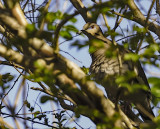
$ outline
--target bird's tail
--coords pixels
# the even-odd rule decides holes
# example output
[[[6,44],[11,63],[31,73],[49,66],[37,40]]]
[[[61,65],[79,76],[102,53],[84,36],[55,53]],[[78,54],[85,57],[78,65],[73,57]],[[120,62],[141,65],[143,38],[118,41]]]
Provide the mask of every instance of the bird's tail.
[[[144,100],[144,103],[138,104],[136,104],[136,108],[137,108],[140,114],[140,115],[142,118],[144,122],[151,121],[152,121],[155,116],[150,105],[149,101],[145,102]],[[144,105],[146,106],[143,106]]]

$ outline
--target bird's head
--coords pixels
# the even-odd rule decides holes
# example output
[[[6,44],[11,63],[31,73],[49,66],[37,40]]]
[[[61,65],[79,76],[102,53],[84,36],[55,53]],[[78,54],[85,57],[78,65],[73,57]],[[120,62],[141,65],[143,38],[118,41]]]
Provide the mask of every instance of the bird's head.
[[[97,38],[101,36],[103,36],[103,34],[101,28],[95,23],[91,23],[89,22],[84,25],[82,30],[81,31],[86,35],[89,37],[97,37]]]

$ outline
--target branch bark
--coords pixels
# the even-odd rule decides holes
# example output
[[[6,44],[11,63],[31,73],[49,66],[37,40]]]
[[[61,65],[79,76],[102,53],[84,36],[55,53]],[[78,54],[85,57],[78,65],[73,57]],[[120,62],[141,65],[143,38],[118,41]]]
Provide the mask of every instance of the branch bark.
[[[145,27],[146,26],[146,22],[147,20],[142,13],[135,3],[134,0],[128,0],[127,3],[129,7],[133,14],[133,19],[132,20],[136,22]],[[155,33],[156,34],[160,37],[160,26],[159,26],[156,24],[152,22],[148,21],[147,23],[148,29]]]
[[[83,4],[81,0],[70,0],[70,1],[73,5],[78,11],[86,22],[93,22],[91,14],[88,12],[86,8]]]

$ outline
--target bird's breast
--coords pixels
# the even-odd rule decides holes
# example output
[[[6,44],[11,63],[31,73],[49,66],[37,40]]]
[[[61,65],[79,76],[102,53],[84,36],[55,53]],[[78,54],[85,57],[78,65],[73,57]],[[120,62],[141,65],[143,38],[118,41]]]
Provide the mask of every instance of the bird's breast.
[[[123,64],[121,68],[120,65],[118,58],[107,58],[105,54],[103,53],[105,52],[99,51],[101,52],[96,51],[96,52],[92,54],[92,62],[90,68],[90,72],[95,75],[96,79],[103,79],[104,77],[118,74],[122,73],[122,74],[124,73],[128,70],[128,66],[122,62]]]

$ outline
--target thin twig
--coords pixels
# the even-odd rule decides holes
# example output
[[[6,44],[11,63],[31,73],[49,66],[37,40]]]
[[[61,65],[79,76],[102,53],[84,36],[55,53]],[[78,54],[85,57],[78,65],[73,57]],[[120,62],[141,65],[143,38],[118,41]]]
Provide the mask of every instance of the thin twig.
[[[2,112],[3,115],[8,115],[10,117],[14,117],[22,119],[35,123],[48,126],[48,127],[52,127],[53,128],[58,129],[58,128],[51,125],[47,124],[43,122],[42,123],[31,119],[25,118],[17,115],[13,115],[15,116],[5,113]]]
[[[43,17],[42,22],[41,20],[40,28],[36,35],[39,36],[43,30],[44,29],[45,21],[45,17]],[[51,0],[49,0],[44,8],[43,13],[45,15],[48,11],[49,6],[51,2]]]
[[[147,26],[147,25],[150,15],[150,13],[154,5],[155,1],[156,0],[153,0],[148,12],[145,23],[145,27],[149,28]]]
[[[59,43],[58,42],[60,30],[64,24],[68,22],[68,20],[79,14],[77,11],[75,13],[67,17],[58,24],[56,29],[55,34],[53,41],[53,45],[55,46],[55,53],[58,53],[59,51]]]
[[[129,35],[124,37],[117,40],[115,41],[117,42],[130,37],[138,35],[136,34],[132,34],[134,35]]]
[[[15,85],[18,81],[21,76],[21,73],[14,82],[13,86],[11,87],[1,100],[1,104],[0,104],[1,106],[4,99],[10,92],[14,87]]]
[[[72,58],[80,63],[81,63],[83,62],[77,59],[69,53],[65,51],[61,50],[60,51],[65,53],[72,57]]]

